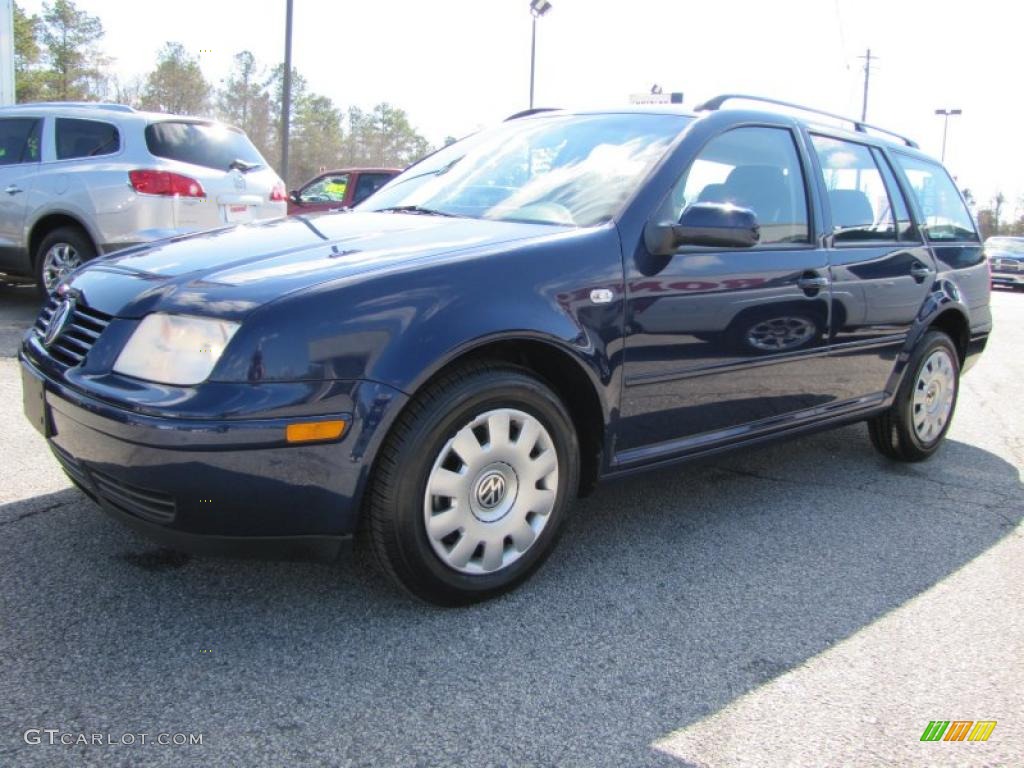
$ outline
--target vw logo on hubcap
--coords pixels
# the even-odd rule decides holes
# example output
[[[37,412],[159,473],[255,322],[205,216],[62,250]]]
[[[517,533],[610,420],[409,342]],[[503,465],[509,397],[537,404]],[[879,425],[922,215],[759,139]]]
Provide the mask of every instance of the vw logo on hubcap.
[[[492,509],[498,505],[504,498],[506,491],[506,481],[502,474],[498,472],[493,472],[484,476],[478,484],[476,494],[479,505],[485,509]]]
[[[43,337],[43,344],[48,347],[58,338],[71,315],[74,308],[74,301],[71,297],[62,301],[52,315],[49,325]]]

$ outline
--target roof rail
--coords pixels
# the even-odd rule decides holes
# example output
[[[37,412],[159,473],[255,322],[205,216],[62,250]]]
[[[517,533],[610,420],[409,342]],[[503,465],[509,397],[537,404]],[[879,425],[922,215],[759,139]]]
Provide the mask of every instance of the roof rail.
[[[560,108],[546,107],[542,107],[538,108],[532,108],[515,113],[511,115],[503,120],[506,122],[544,112],[559,111]]]
[[[32,102],[20,103],[12,106],[32,108],[33,107],[52,107],[96,109],[125,112],[137,112],[134,108],[128,105],[114,103],[100,102],[74,101],[44,101],[42,102]]]
[[[919,148],[917,142],[905,136],[887,129],[858,120],[833,113],[785,101],[759,96],[740,94],[722,94],[706,101],[696,107],[694,111],[714,111],[720,109],[725,102],[731,100],[745,100],[771,104],[801,111],[820,115],[844,122],[852,124],[857,132],[865,133],[869,130],[880,132],[896,138],[913,148]]]

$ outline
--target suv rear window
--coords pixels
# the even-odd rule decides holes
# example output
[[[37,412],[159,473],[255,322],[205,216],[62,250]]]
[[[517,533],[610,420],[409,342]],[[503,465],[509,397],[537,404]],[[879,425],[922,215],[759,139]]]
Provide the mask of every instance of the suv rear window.
[[[56,148],[58,160],[95,156],[117,153],[120,148],[120,137],[116,126],[107,123],[89,120],[62,118],[57,118],[56,123]]]
[[[265,166],[265,161],[243,132],[220,124],[180,121],[166,121],[151,124],[144,130],[148,149],[155,156],[215,169],[227,171],[236,160],[248,166]]]

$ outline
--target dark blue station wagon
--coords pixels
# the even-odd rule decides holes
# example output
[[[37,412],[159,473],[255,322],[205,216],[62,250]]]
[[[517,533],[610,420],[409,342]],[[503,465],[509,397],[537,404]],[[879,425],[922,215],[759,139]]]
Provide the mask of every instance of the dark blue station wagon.
[[[182,237],[96,259],[66,279],[24,340],[21,355],[26,412],[74,483],[117,519],[174,547],[204,551],[275,549],[330,554],[359,531],[391,577],[417,597],[448,606],[489,598],[522,582],[552,552],[574,497],[608,478],[815,429],[866,420],[873,445],[893,460],[918,461],[935,453],[951,423],[960,377],[984,347],[991,327],[988,269],[976,228],[948,172],[908,141],[857,122],[847,131],[775,109],[723,109],[724,96],[691,113],[663,110],[525,113],[445,148],[410,168],[352,212],[294,217]]]

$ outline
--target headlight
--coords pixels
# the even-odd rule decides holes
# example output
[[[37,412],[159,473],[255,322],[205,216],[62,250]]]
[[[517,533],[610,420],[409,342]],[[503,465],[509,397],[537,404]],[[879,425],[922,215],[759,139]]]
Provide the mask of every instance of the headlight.
[[[157,313],[146,316],[136,329],[114,364],[115,372],[154,382],[182,386],[198,384],[208,378],[228,343],[239,327],[238,323],[199,317]]]

